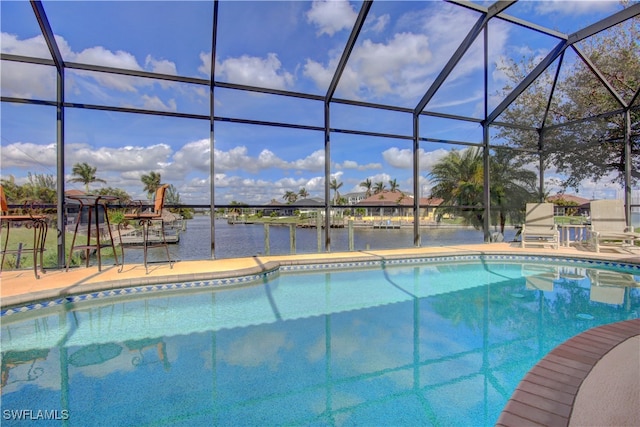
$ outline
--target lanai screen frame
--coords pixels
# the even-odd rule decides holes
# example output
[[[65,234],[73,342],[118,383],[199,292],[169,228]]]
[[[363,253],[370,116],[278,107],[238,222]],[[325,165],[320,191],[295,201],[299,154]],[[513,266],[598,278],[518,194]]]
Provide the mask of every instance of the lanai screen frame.
[[[369,0],[363,2],[339,63],[325,95],[319,95],[215,81],[215,64],[218,30],[218,0],[213,0],[213,24],[211,38],[212,53],[210,79],[205,79],[115,68],[64,61],[42,3],[38,0],[29,0],[53,60],[1,53],[0,60],[39,65],[54,66],[56,70],[56,102],[1,96],[1,102],[43,105],[56,107],[57,171],[57,212],[64,212],[65,204],[64,156],[65,152],[65,109],[73,108],[196,119],[210,122],[209,144],[210,150],[210,205],[183,205],[189,207],[211,209],[211,257],[215,259],[215,209],[231,207],[215,204],[215,169],[214,149],[215,123],[230,122],[323,132],[325,161],[324,176],[324,235],[325,251],[331,251],[330,223],[332,209],[341,207],[332,204],[330,194],[331,134],[346,133],[368,136],[411,140],[413,155],[413,246],[421,246],[420,219],[420,194],[419,174],[420,168],[418,152],[422,143],[434,142],[482,147],[484,167],[483,201],[485,242],[490,240],[490,173],[489,169],[490,149],[496,147],[490,143],[489,129],[493,125],[508,127],[523,127],[497,121],[498,117],[550,66],[570,48],[578,54],[620,105],[619,109],[599,116],[623,114],[625,124],[625,160],[624,189],[627,220],[631,226],[631,126],[630,111],[640,107],[632,107],[640,95],[639,88],[629,103],[622,99],[594,65],[583,55],[575,44],[585,39],[634,17],[640,15],[640,4],[634,4],[595,23],[568,35],[510,16],[504,12],[517,1],[499,1],[487,7],[463,0],[447,0],[452,4],[471,9],[480,14],[475,24],[414,108],[409,108],[336,98],[335,91],[373,3]],[[110,106],[69,103],[65,101],[65,70],[84,70],[206,86],[209,90],[210,115],[167,112]],[[492,111],[488,111],[488,45],[487,26],[492,19],[500,19],[559,39],[558,43],[521,83]],[[215,115],[215,88],[221,88],[305,99],[324,103],[324,127],[277,122],[242,119]],[[484,37],[484,119],[425,111],[426,106],[470,47],[480,37]],[[331,104],[341,104],[412,114],[413,126],[411,135],[384,134],[364,131],[332,128],[330,121]],[[483,137],[481,144],[420,137],[419,119],[425,115],[474,123],[481,125]],[[544,170],[543,166],[544,134],[550,129],[573,125],[595,119],[591,117],[568,123],[546,126],[547,107],[542,126],[538,128],[532,126],[526,129],[539,133],[539,141],[537,153],[540,160],[539,187],[541,201],[544,193]],[[58,265],[64,265],[65,233],[58,233]],[[64,216],[58,214],[57,223],[58,230],[64,230]],[[263,208],[263,205],[248,205],[247,207]],[[297,205],[298,208],[317,207]]]

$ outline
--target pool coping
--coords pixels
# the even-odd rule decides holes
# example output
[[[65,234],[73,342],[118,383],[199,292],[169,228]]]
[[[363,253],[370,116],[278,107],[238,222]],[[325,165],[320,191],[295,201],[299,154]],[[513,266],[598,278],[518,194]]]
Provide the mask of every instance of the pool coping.
[[[576,399],[584,382],[598,363],[604,361],[610,352],[626,341],[640,335],[640,319],[633,319],[592,328],[569,339],[555,348],[539,361],[523,378],[503,410],[496,424],[502,427],[539,426],[569,426],[575,407]],[[607,396],[603,396],[605,403]]]
[[[264,279],[268,275],[284,272],[311,272],[323,270],[335,270],[367,268],[383,265],[409,265],[426,263],[475,261],[479,259],[507,262],[536,262],[545,261],[569,263],[584,267],[601,267],[632,268],[640,271],[640,262],[607,258],[597,258],[572,254],[522,253],[471,251],[462,251],[458,253],[436,254],[385,254],[369,253],[336,258],[306,258],[294,259],[287,257],[263,262],[259,261],[253,266],[233,270],[156,276],[150,276],[92,282],[70,287],[49,289],[3,297],[0,301],[0,318],[18,312],[22,312],[68,302],[74,302],[89,298],[95,299],[111,297],[124,293],[131,294],[189,288],[206,288],[219,289],[237,286],[245,286]]]

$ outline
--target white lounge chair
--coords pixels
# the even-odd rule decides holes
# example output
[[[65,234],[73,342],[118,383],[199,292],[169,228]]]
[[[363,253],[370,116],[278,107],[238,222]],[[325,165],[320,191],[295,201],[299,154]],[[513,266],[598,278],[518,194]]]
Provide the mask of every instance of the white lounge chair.
[[[526,290],[538,290],[550,292],[554,290],[554,281],[559,280],[559,268],[555,266],[551,266],[544,264],[523,264],[521,269],[522,275],[526,281]]]
[[[591,220],[591,224],[589,228],[591,243],[597,253],[599,253],[602,246],[617,247],[631,246],[636,239],[640,239],[640,233],[634,233],[627,225],[623,201],[619,199],[614,200],[599,200],[590,202]]]
[[[635,281],[634,276],[630,274],[588,269],[587,273],[591,283],[590,294],[590,300],[610,304],[623,304],[625,297],[625,289],[631,287],[639,287],[640,283]]]
[[[559,247],[559,231],[554,221],[554,205],[551,203],[526,203],[526,213],[525,222],[522,227],[521,234],[521,247],[524,248],[528,245],[550,245],[556,249]]]

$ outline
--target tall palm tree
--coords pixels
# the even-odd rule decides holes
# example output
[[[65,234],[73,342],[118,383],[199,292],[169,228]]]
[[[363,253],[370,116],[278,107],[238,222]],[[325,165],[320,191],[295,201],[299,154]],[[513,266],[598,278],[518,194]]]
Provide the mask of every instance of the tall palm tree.
[[[384,182],[380,181],[375,183],[373,189],[374,187],[374,194],[378,194],[382,192],[386,189],[386,184],[385,186]]]
[[[339,188],[341,188],[343,184],[342,182],[338,182],[336,178],[332,178],[331,182],[330,183],[330,189],[334,191],[334,195],[333,204],[337,205],[340,199]]]
[[[443,198],[443,205],[450,205],[441,211],[460,215],[469,223],[479,230],[484,225],[483,216],[484,169],[482,151],[478,148],[471,148],[462,151],[454,150],[433,167],[431,179],[436,183],[431,192],[431,197]],[[490,195],[491,211],[494,221],[497,217],[500,228],[500,233],[504,233],[505,222],[509,218],[513,223],[522,222],[522,208],[526,202],[535,200],[536,194],[536,173],[524,169],[514,162],[513,154],[507,150],[498,150],[490,158]]]
[[[521,168],[515,161],[514,152],[510,150],[497,150],[491,157],[490,168],[491,183],[490,187],[492,216],[497,216],[500,231],[503,235],[506,221],[510,219],[512,223],[521,223],[525,220],[523,208],[527,202],[533,201],[537,192],[537,173]]]
[[[399,184],[398,184],[396,179],[394,178],[393,180],[389,180],[390,190],[392,192],[398,191],[399,187]]]
[[[308,191],[304,187],[300,189],[298,195],[299,195],[301,199],[305,199],[310,196],[309,195]]]
[[[366,192],[366,194],[365,192],[366,197],[370,197],[372,194],[372,188],[373,184],[370,178],[367,178],[367,179],[359,184],[360,187],[364,187]]]
[[[483,212],[482,208],[483,198],[483,170],[482,153],[478,148],[462,150],[453,150],[438,163],[434,166],[430,175],[431,179],[435,184],[431,191],[431,196],[443,199],[443,205],[447,205],[440,211],[462,216],[466,222],[478,229],[483,226]]]
[[[290,191],[286,191],[283,197],[283,199],[287,201],[287,203],[292,203],[296,201],[297,199],[297,195],[295,192],[288,190]]]
[[[160,186],[161,184],[161,174],[157,172],[152,171],[148,174],[143,174],[141,177],[141,181],[144,185],[143,191],[147,192],[147,196],[150,200]]]
[[[69,182],[79,182],[85,184],[85,190],[88,194],[89,190],[89,184],[96,182],[106,183],[106,181],[102,179],[96,177],[97,168],[91,166],[85,162],[81,163],[77,163],[73,165],[72,172],[73,178],[69,179]]]

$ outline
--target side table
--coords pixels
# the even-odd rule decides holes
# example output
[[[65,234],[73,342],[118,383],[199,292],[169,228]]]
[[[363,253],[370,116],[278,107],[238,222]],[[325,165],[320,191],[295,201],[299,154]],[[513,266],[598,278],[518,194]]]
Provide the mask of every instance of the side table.
[[[79,209],[66,267],[67,272],[71,263],[72,255],[75,250],[84,250],[86,257],[86,267],[89,267],[89,256],[90,250],[95,249],[98,262],[98,271],[101,271],[101,248],[105,246],[101,246],[100,222],[99,215],[101,208],[104,215],[104,220],[108,231],[109,243],[113,251],[116,265],[120,265],[114,242],[108,215],[108,203],[119,200],[118,196],[98,195],[71,195],[66,198],[78,204]],[[87,237],[86,244],[76,245],[76,239],[80,225],[83,212],[87,212]],[[92,229],[94,230],[95,236],[95,243],[91,242]]]
[[[561,237],[563,246],[569,247],[572,242],[584,241],[586,232],[586,224],[561,224],[559,226],[561,230]],[[571,230],[573,229],[574,241],[571,240]]]

